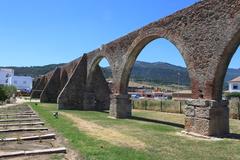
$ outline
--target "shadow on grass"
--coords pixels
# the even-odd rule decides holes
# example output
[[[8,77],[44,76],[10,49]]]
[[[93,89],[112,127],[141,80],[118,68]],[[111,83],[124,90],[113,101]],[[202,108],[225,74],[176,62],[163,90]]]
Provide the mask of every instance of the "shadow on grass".
[[[184,128],[185,126],[182,124],[172,122],[164,121],[153,119],[146,118],[142,117],[133,116],[128,119],[130,119],[139,121],[148,122],[154,123],[167,125],[180,128]],[[230,133],[224,136],[218,138],[224,138],[236,140],[240,140],[240,134],[234,133]],[[109,114],[109,110],[100,110],[97,112],[101,112],[104,113]]]
[[[99,112],[106,113],[110,114],[109,113],[109,110],[99,110]]]
[[[151,119],[140,117],[132,116],[131,119],[141,121],[155,123],[161,124],[168,125],[175,127],[184,128],[184,125],[176,123],[164,121]]]
[[[240,134],[234,133],[230,133],[226,135],[222,138],[232,139],[236,140],[240,140]]]
[[[155,123],[161,124],[168,125],[175,127],[184,128],[184,125],[176,123],[164,121],[152,119],[141,117],[133,116],[129,118],[129,119],[141,121]],[[109,113],[109,110],[103,110],[101,111],[98,112]]]

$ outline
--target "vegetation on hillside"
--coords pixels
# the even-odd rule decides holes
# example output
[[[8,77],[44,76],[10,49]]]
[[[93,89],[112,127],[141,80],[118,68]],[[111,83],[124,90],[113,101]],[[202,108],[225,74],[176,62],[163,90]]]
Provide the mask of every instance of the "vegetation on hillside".
[[[130,79],[133,81],[142,83],[143,82],[148,82],[152,84],[150,85],[157,85],[164,84],[162,85],[176,84],[188,86],[190,85],[190,80],[186,68],[174,65],[168,63],[158,62],[152,63],[137,61],[134,66],[132,72]],[[36,77],[43,75],[55,69],[56,67],[64,65],[65,64],[52,64],[50,65],[43,66],[27,67],[5,67],[7,68],[11,68],[15,70],[15,75],[20,75]],[[226,74],[224,87],[226,90],[227,82],[228,81],[238,76],[240,76],[240,69],[228,69],[228,71]],[[108,78],[112,75],[110,67],[105,67],[107,68],[103,68],[103,72],[106,78]]]

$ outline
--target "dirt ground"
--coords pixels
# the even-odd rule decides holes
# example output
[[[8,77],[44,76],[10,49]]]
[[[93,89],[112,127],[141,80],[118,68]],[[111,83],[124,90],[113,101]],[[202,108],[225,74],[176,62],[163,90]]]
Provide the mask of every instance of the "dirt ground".
[[[5,153],[20,151],[29,151],[43,149],[48,149],[52,148],[63,147],[67,148],[67,154],[62,153],[58,154],[37,155],[35,156],[23,156],[11,158],[3,158],[1,159],[18,160],[28,160],[32,159],[39,160],[78,160],[82,159],[77,152],[72,149],[68,144],[67,140],[65,139],[60,135],[56,133],[53,129],[48,126],[37,125],[31,126],[26,126],[18,125],[20,126],[0,127],[0,130],[10,129],[25,128],[29,128],[33,127],[36,128],[41,127],[48,128],[48,130],[41,131],[37,131],[5,132],[0,132],[0,139],[9,138],[18,138],[22,137],[31,136],[42,135],[52,133],[56,134],[56,139],[39,140],[29,141],[20,141],[22,140],[12,142],[8,142],[0,141],[0,154]],[[14,105],[7,106],[0,108],[0,114],[11,114],[27,112],[33,112],[30,107],[22,104],[19,104],[14,106]],[[24,123],[20,121],[18,122],[0,122],[2,124],[14,123],[17,124]],[[8,118],[1,117],[0,121],[1,120],[5,120]],[[10,116],[10,120],[15,118]],[[14,117],[16,118],[20,118],[18,117]]]
[[[66,117],[73,121],[76,126],[77,127],[82,131],[88,132],[87,133],[87,134],[99,139],[103,140],[115,145],[129,147],[136,149],[143,149],[146,147],[145,143],[141,141],[134,137],[127,135],[121,133],[114,129],[109,128],[105,128],[101,126],[96,124],[82,119],[69,113],[62,112],[59,114],[61,114]]]

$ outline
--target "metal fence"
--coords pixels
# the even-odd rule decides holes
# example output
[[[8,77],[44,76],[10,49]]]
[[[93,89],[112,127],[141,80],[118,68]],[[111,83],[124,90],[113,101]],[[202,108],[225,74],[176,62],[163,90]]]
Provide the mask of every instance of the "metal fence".
[[[173,113],[184,113],[185,103],[185,101],[167,100],[158,100],[146,99],[143,99],[139,100],[132,100],[132,105],[133,109],[137,109],[148,110],[164,112]]]
[[[146,110],[156,111],[172,113],[179,113],[184,114],[186,105],[185,101],[169,100],[162,100],[146,99],[142,99],[140,100],[132,100],[132,105],[133,109],[137,109]],[[231,98],[229,101],[229,106],[228,104],[229,110],[229,117],[233,119],[239,119],[240,121],[240,99],[238,98]]]

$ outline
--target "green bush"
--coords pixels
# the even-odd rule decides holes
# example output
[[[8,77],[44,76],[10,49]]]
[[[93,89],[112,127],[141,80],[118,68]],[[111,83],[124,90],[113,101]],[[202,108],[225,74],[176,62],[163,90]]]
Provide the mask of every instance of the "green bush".
[[[16,94],[17,90],[15,86],[5,86],[1,85],[0,88],[0,101],[3,101],[1,102],[5,101],[11,97],[15,94]]]
[[[7,98],[9,98],[13,96],[13,95],[17,93],[17,88],[15,86],[9,85],[11,86],[3,86],[3,90],[4,90],[7,96]]]
[[[3,86],[0,86],[0,101],[2,101],[2,102],[6,100],[7,98],[6,92],[4,91]]]
[[[240,93],[238,92],[234,92],[230,93],[226,93],[225,95],[227,99],[229,99],[233,97],[237,97],[240,98]]]

